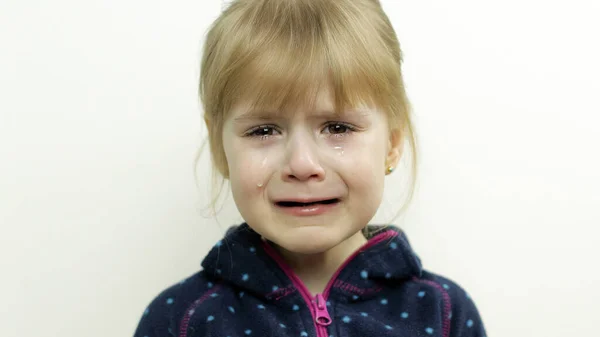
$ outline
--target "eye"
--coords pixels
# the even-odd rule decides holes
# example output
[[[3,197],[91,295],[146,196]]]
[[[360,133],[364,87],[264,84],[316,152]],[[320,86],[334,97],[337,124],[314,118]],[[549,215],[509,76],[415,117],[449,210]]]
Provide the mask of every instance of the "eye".
[[[245,135],[251,137],[257,137],[264,138],[275,135],[275,134],[279,132],[276,130],[274,126],[268,125],[263,125],[256,127],[249,130]]]
[[[334,135],[341,135],[355,131],[355,128],[354,128],[348,124],[339,122],[331,122],[326,125],[326,126],[324,130],[326,133]]]

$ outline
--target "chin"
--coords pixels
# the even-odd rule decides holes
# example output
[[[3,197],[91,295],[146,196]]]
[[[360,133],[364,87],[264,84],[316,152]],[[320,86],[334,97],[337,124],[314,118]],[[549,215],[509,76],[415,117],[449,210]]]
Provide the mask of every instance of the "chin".
[[[283,235],[277,235],[272,241],[287,251],[298,254],[318,254],[326,252],[336,246],[345,239],[340,234],[320,226],[313,226],[311,227],[294,228]]]

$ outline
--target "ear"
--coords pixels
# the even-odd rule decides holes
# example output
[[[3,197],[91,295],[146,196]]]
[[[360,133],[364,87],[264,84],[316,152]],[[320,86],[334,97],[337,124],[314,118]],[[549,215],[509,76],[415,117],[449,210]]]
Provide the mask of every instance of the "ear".
[[[399,161],[400,161],[403,150],[404,143],[403,139],[403,135],[402,130],[398,128],[390,131],[388,143],[388,151],[386,157],[385,163],[385,167],[386,173],[389,167],[394,168],[398,165]]]

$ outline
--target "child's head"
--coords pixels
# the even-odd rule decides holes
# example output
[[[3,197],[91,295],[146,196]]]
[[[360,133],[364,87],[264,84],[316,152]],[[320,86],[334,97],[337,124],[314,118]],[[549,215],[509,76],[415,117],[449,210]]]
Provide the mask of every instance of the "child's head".
[[[261,235],[290,251],[307,253],[324,251],[359,233],[375,214],[381,202],[385,175],[399,163],[405,139],[412,148],[413,172],[416,165],[414,133],[410,117],[410,110],[401,73],[401,51],[395,32],[377,0],[236,0],[230,5],[215,22],[208,33],[201,67],[200,94],[204,109],[214,170],[230,181],[233,197],[244,220]],[[298,208],[290,202],[323,200],[318,206]]]

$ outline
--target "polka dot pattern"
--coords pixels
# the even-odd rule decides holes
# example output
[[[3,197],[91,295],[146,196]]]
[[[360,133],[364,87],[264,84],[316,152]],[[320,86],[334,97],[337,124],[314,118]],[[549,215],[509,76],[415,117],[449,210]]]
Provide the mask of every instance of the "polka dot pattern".
[[[170,335],[183,337],[204,336],[262,336],[268,330],[281,337],[352,336],[374,336],[381,337],[414,336],[449,337],[450,329],[461,329],[461,337],[477,337],[486,335],[472,300],[464,290],[449,280],[422,270],[416,258],[404,239],[387,237],[372,255],[368,248],[353,258],[329,285],[328,291],[322,294],[326,306],[316,309],[316,298],[311,299],[293,282],[287,271],[274,269],[278,262],[266,252],[264,241],[248,239],[250,231],[244,231],[236,239],[218,241],[212,249],[218,249],[218,253],[211,251],[203,265],[203,271],[178,283],[145,308],[136,337],[159,335],[169,336],[170,323],[161,323],[167,316],[180,322],[179,331],[172,330]],[[331,325],[319,325],[319,331],[314,330],[314,318],[317,313],[331,316]],[[453,317],[452,310],[458,310],[460,317]]]

